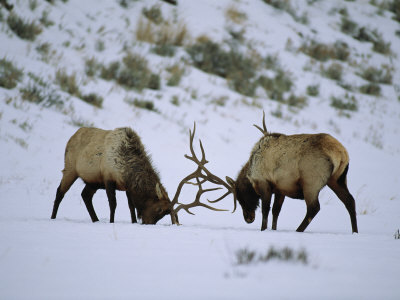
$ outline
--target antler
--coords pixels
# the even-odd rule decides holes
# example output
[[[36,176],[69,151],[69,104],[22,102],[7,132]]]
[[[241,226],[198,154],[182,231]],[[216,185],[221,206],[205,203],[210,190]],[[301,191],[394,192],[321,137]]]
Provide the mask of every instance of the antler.
[[[265,111],[263,111],[263,129],[257,125],[253,124],[253,126],[254,126],[258,129],[265,135],[269,134],[268,133],[265,123]]]
[[[202,184],[208,181],[209,182],[225,187],[228,191],[223,195],[217,199],[212,201],[208,200],[211,204],[217,202],[223,199],[231,193],[234,193],[234,200],[236,199],[234,191],[234,181],[228,177],[227,178],[228,183],[211,173],[205,166],[208,162],[205,156],[205,150],[200,139],[201,158],[199,161],[193,148],[193,142],[196,129],[196,124],[194,123],[193,133],[190,129],[189,131],[190,139],[190,148],[191,156],[185,154],[185,158],[190,160],[197,164],[197,169],[192,173],[185,177],[179,184],[176,192],[171,204],[171,220],[172,224],[179,224],[177,211],[183,209],[190,214],[194,214],[189,209],[193,207],[200,206],[216,211],[227,211],[224,209],[218,209],[201,202],[200,201],[201,197],[204,193],[221,189],[221,187],[207,189],[203,189]],[[190,184],[198,186],[198,190],[195,199],[192,203],[186,204],[179,203],[178,200],[179,196],[184,184]],[[236,208],[236,201],[234,201],[234,212]],[[191,182],[192,178],[196,180],[196,183]],[[178,207],[174,208],[174,204],[179,204]]]

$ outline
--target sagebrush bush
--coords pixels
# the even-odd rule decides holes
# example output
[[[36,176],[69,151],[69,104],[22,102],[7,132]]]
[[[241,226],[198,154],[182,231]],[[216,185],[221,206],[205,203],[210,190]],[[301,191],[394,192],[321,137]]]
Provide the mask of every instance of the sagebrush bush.
[[[45,57],[47,57],[49,55],[51,47],[50,43],[46,43],[48,42],[44,43],[43,43],[39,45],[35,48],[38,53]]]
[[[104,100],[102,96],[98,95],[95,93],[91,93],[83,95],[81,97],[82,101],[83,100],[89,104],[90,104],[99,108],[101,108]]]
[[[382,37],[383,36],[379,34],[377,37],[377,38],[373,43],[373,51],[386,55],[388,55],[392,53],[391,48],[391,43],[389,42],[385,42]]]
[[[29,7],[31,11],[34,11],[37,7],[38,5],[37,0],[29,0]]]
[[[48,27],[53,26],[55,24],[54,21],[50,20],[48,17],[48,16],[50,12],[48,10],[44,10],[42,13],[42,15],[40,19],[39,20],[39,21],[43,26]]]
[[[160,77],[158,74],[152,73],[150,76],[149,81],[147,86],[149,89],[158,90],[159,90],[161,86],[161,82]]]
[[[243,12],[239,11],[239,9],[234,5],[229,5],[225,11],[225,16],[226,18],[234,23],[238,24],[242,24],[243,22],[247,20],[247,14]]]
[[[161,47],[167,47],[180,46],[184,45],[189,36],[188,30],[186,24],[182,23],[178,23],[164,22],[160,25],[156,25],[149,20],[145,21],[141,18],[140,18],[137,24],[136,29],[136,39],[140,41],[147,42],[152,44],[156,44],[162,50],[158,49],[158,51],[165,50]]]
[[[221,48],[220,45],[211,41],[206,38],[199,38],[196,43],[186,48],[187,53],[189,54],[195,67],[196,67],[208,73],[214,74],[227,79],[230,86],[232,88],[236,91],[247,96],[253,96],[257,85],[257,83],[255,79],[256,71],[258,67],[257,63],[252,56],[247,56],[232,48],[228,51]]]
[[[315,97],[319,95],[319,85],[311,85],[307,86],[307,93],[310,97],[311,96]]]
[[[12,89],[16,87],[18,83],[22,78],[23,77],[23,73],[22,69],[15,67],[13,63],[5,58],[1,58],[3,59],[0,59],[0,87],[2,87],[8,89]]]
[[[278,69],[274,78],[270,78],[265,76],[260,76],[258,80],[259,85],[265,90],[270,98],[277,101],[284,102],[284,93],[290,91],[293,85],[293,82],[290,74],[281,69]]]
[[[322,74],[328,78],[332,79],[333,80],[339,81],[342,79],[343,69],[342,65],[338,63],[333,63],[327,67],[322,69]]]
[[[324,62],[330,59],[335,59],[343,61],[347,61],[350,54],[349,46],[345,42],[337,41],[333,44],[326,44],[320,43],[313,40],[304,42],[300,48],[300,51],[313,58],[320,61]]]
[[[179,64],[174,64],[174,65],[168,68],[167,67],[167,71],[171,74],[170,75],[167,82],[168,87],[169,86],[178,86],[184,74],[185,70],[185,68],[180,66]]]
[[[123,59],[123,67],[120,71],[117,78],[117,82],[122,85],[126,87],[141,90],[148,86],[149,82],[150,82],[151,72],[148,67],[148,63],[145,58],[139,55],[131,53],[128,53]]]
[[[170,57],[174,56],[176,51],[176,47],[172,45],[168,44],[163,44],[165,45],[157,45],[153,47],[151,51],[156,54],[161,56],[165,56]]]
[[[186,48],[186,50],[191,57],[193,62],[196,67],[208,73],[210,73],[226,78],[230,68],[231,68],[231,61],[229,53],[221,48],[219,44],[213,42],[207,39],[200,39],[194,44]]]
[[[180,101],[178,96],[176,95],[172,96],[172,97],[170,101],[173,105],[178,106],[180,105]]]
[[[394,0],[389,3],[389,10],[395,14],[396,15],[392,18],[398,22],[400,22],[400,0]]]
[[[157,5],[153,5],[152,7],[148,8],[143,8],[142,12],[145,17],[154,23],[158,25],[162,23],[164,21],[160,7]]]
[[[360,76],[366,80],[371,81],[369,82],[375,83],[392,84],[392,71],[389,66],[384,65],[379,68],[376,68],[372,66],[370,66],[361,70],[361,73],[359,73]]]
[[[285,262],[296,263],[308,264],[308,256],[307,252],[303,249],[296,251],[289,247],[278,249],[272,246],[264,253],[259,253],[253,250],[249,250],[246,248],[238,250],[235,254],[236,258],[235,264],[240,265],[245,265],[261,263],[266,263],[272,260],[276,260]]]
[[[42,31],[42,27],[38,25],[33,21],[29,22],[24,20],[15,14],[16,13],[10,13],[7,19],[7,23],[10,29],[18,36],[22,39],[28,40],[30,41],[34,41],[37,35],[39,35]]]
[[[354,96],[350,97],[347,94],[345,97],[345,100],[342,100],[341,98],[333,96],[331,98],[331,106],[338,109],[342,110],[357,111],[358,109],[358,105],[356,100]]]
[[[293,94],[290,94],[288,98],[286,99],[285,103],[289,105],[290,106],[301,108],[307,106],[307,97],[303,96],[297,96]]]
[[[64,100],[58,91],[42,78],[30,72],[28,75],[31,81],[24,87],[19,90],[21,94],[21,98],[26,101],[47,107],[55,107],[59,109],[63,108],[64,104]]]
[[[342,32],[349,35],[354,36],[358,33],[358,24],[348,18],[347,14],[341,18],[341,23],[340,27]]]
[[[309,21],[306,12],[301,15],[298,14],[296,10],[292,6],[290,1],[288,0],[264,0],[264,2],[278,9],[285,11],[292,16],[293,19],[297,22],[304,24],[308,24]]]
[[[152,73],[148,66],[148,62],[146,58],[137,54],[131,53],[127,53],[123,58],[121,63],[117,61],[111,62],[108,66],[104,65],[101,68],[100,77],[106,80],[115,80],[119,84],[127,88],[131,89],[135,89],[140,91],[145,88],[158,89],[160,88],[160,78],[158,74]]]
[[[264,61],[265,65],[266,68],[269,69],[275,70],[279,68],[279,61],[277,55],[267,55]]]
[[[89,59],[86,59],[85,62],[85,74],[89,77],[93,77],[98,75],[102,68],[102,65],[96,60],[97,59],[93,57]]]
[[[56,71],[56,77],[55,75],[56,82],[60,87],[62,90],[70,94],[79,98],[81,97],[81,92],[80,92],[75,73],[68,75],[66,71],[64,69],[60,69]]]
[[[145,100],[141,100],[136,98],[135,100],[134,98],[133,105],[136,107],[156,112],[155,106],[153,101]]]
[[[37,86],[38,85],[33,84],[29,84],[29,85],[20,89],[20,91],[22,99],[27,101],[30,102],[38,104],[42,103],[44,100],[44,96],[42,92],[42,89]]]
[[[370,83],[360,86],[359,90],[361,93],[376,96],[380,96],[381,92],[381,89],[379,85],[375,83]]]
[[[105,65],[101,66],[100,77],[106,80],[113,80],[113,79],[117,80],[120,68],[121,68],[121,66],[120,62],[116,61],[115,62],[111,62],[108,66]]]
[[[366,27],[359,27],[356,23],[352,21],[347,17],[342,18],[341,28],[342,32],[349,35],[358,40],[362,42],[371,42],[373,45],[373,51],[386,55],[391,54],[391,43],[383,40],[382,34],[377,31],[377,29],[372,30]]]

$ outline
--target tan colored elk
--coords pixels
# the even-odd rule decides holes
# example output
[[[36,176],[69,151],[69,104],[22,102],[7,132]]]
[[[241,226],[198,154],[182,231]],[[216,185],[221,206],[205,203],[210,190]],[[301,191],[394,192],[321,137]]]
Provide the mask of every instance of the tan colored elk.
[[[297,229],[300,233],[304,231],[321,208],[318,197],[320,190],[327,184],[344,204],[350,216],[353,232],[358,232],[354,199],[348,190],[346,177],[349,167],[349,156],[343,145],[337,140],[328,134],[307,134],[287,135],[276,133],[269,133],[266,128],[264,113],[263,118],[263,129],[255,125],[264,135],[254,146],[249,159],[240,172],[235,184],[234,193],[243,209],[244,220],[251,224],[255,218],[255,211],[259,203],[259,199],[261,196],[262,210],[262,220],[261,231],[266,229],[272,194],[276,194],[272,210],[273,219],[271,228],[276,231],[278,218],[285,196],[292,198],[305,200],[307,207],[306,216]]]
[[[173,224],[179,224],[178,217],[178,211],[183,209],[192,214],[188,209],[199,206],[218,211],[222,211],[199,201],[204,193],[220,188],[203,189],[202,184],[207,181],[230,188],[225,182],[212,174],[203,166],[207,163],[203,147],[200,140],[202,155],[200,161],[196,156],[192,146],[195,132],[195,126],[192,134],[190,130],[190,144],[191,156],[184,155],[199,166],[195,171],[184,178],[179,184],[172,202],[160,181],[158,174],[154,169],[142,143],[138,135],[131,128],[120,128],[113,130],[105,130],[94,128],[80,128],[68,141],[65,152],[65,165],[62,179],[57,191],[51,218],[56,219],[59,206],[65,194],[79,176],[86,184],[81,194],[86,207],[93,222],[99,221],[92,203],[93,196],[98,189],[105,189],[107,194],[110,208],[110,222],[113,223],[117,204],[115,194],[116,190],[126,191],[132,223],[137,223],[135,208],[143,224],[155,224],[167,214],[171,214],[171,220]],[[193,184],[199,187],[195,199],[192,203],[185,204],[177,203],[182,187],[186,184]],[[229,194],[229,192],[222,197],[218,200]],[[197,180],[191,183],[190,180]]]
[[[230,187],[229,191],[234,195],[235,203],[234,212],[236,208],[236,198],[242,207],[244,219],[248,223],[252,223],[255,218],[255,212],[261,198],[262,221],[261,230],[266,230],[272,194],[276,194],[272,210],[273,219],[271,228],[276,231],[278,218],[282,205],[286,196],[297,199],[304,199],[307,206],[306,216],[297,229],[300,233],[305,230],[320,209],[318,196],[320,191],[327,184],[344,204],[350,216],[353,232],[358,232],[354,199],[348,190],[346,177],[349,167],[349,156],[343,145],[329,134],[309,134],[287,135],[276,133],[269,133],[266,127],[264,113],[263,118],[263,129],[254,124],[264,135],[254,146],[249,159],[240,171],[236,181],[228,177],[226,179]]]

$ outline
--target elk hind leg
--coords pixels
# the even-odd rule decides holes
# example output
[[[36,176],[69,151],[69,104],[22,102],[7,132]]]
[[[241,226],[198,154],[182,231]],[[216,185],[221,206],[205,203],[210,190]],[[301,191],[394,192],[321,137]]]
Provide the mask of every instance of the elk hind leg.
[[[114,223],[114,219],[116,207],[117,205],[115,192],[116,190],[116,186],[115,182],[109,181],[108,181],[105,186],[106,188],[106,193],[108,198],[110,210],[110,223]]]
[[[348,169],[348,165],[345,170],[341,176],[335,181],[329,181],[328,185],[334,192],[343,203],[345,206],[350,216],[352,228],[352,232],[354,233],[358,233],[356,214],[355,201],[353,197],[350,193],[347,186],[346,179]]]
[[[284,195],[279,193],[275,193],[274,203],[273,204],[272,211],[273,219],[272,226],[272,230],[276,230],[277,228],[277,223],[278,219],[281,209],[282,205],[284,201],[285,197]]]
[[[308,226],[319,211],[320,209],[320,205],[318,197],[319,191],[319,189],[316,191],[309,190],[309,191],[304,190],[305,201],[307,206],[307,210],[306,215],[304,219],[297,229],[296,231],[299,232],[303,232]]]
[[[56,196],[53,207],[52,216],[51,214],[51,219],[55,219],[57,215],[58,209],[61,202],[64,197],[65,193],[67,192],[78,177],[75,173],[66,171],[64,169],[63,174],[63,176],[59,186],[57,189]]]
[[[94,193],[95,194],[97,190],[97,189],[93,187],[88,184],[86,184],[86,185],[82,191],[81,195],[91,218],[92,222],[96,222],[99,221],[99,220],[95,212],[92,201]]]

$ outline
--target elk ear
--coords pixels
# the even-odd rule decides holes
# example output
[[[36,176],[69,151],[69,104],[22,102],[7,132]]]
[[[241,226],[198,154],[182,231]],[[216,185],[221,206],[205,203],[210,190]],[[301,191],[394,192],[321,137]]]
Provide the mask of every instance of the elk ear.
[[[227,176],[226,175],[226,180],[230,186],[231,185],[233,188],[235,185],[235,181],[231,178]]]
[[[158,182],[156,185],[156,193],[158,198],[161,199],[162,199],[163,195],[163,194],[161,190],[160,184]]]
[[[168,198],[168,196],[166,192],[162,186],[158,183],[156,185],[156,192],[157,196],[160,200],[164,198]]]

